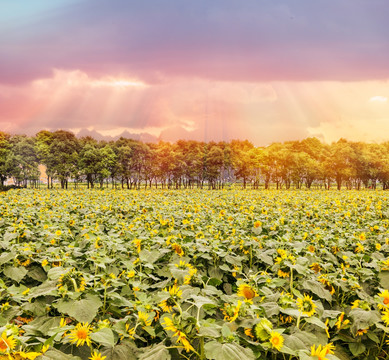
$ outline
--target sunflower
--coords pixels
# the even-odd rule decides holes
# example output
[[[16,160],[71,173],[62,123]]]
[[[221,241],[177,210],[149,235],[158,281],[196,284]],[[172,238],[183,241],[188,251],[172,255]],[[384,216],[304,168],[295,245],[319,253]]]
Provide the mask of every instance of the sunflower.
[[[182,290],[177,286],[177,284],[172,285],[174,286],[169,287],[169,289],[165,288],[163,290],[164,292],[168,292],[170,296],[169,298],[164,300],[160,303],[157,305],[161,307],[163,312],[167,312],[168,313],[172,312],[173,307],[176,305],[177,300],[181,298],[182,294]]]
[[[327,354],[327,350],[324,346],[322,349],[322,345],[318,345],[316,349],[316,346],[314,345],[312,345],[311,350],[311,356],[316,356],[318,360],[329,360],[325,357]]]
[[[305,294],[303,299],[299,298],[297,300],[297,305],[299,309],[301,312],[309,317],[311,317],[315,312],[316,306],[313,302],[311,297]]]
[[[253,339],[254,339],[254,336],[252,332],[252,328],[245,328],[244,331],[245,335]]]
[[[316,273],[319,273],[322,269],[320,265],[319,264],[315,262],[316,263],[312,263],[309,267]]]
[[[361,243],[357,243],[357,246],[354,251],[357,253],[361,252],[362,254],[364,251],[364,247]]]
[[[383,313],[382,317],[381,318],[387,327],[388,325],[389,327],[389,310],[385,310]]]
[[[182,245],[176,244],[178,243],[174,243],[170,246],[172,246],[172,248],[180,257],[184,255],[184,252],[181,246]]]
[[[103,355],[99,352],[95,351],[94,352],[91,357],[88,358],[91,360],[103,360],[107,357],[105,356],[101,356]]]
[[[0,352],[9,352],[9,350],[13,350],[15,348],[16,344],[16,340],[14,338],[13,340],[13,335],[12,335],[8,337],[5,331],[4,331],[1,336],[0,339]]]
[[[378,295],[383,298],[383,304],[387,306],[388,306],[389,302],[389,291],[387,290],[385,290]]]
[[[258,295],[254,289],[249,285],[245,284],[241,284],[240,286],[239,284],[237,295],[240,296],[244,297],[247,300],[251,300]]]
[[[42,355],[42,353],[34,352],[27,352],[27,353],[22,351],[18,351],[13,353],[13,359],[22,359],[35,360],[37,357]]]
[[[148,326],[150,326],[152,322],[152,319],[149,319],[149,315],[147,313],[140,311],[138,313],[138,319],[141,324],[143,327]]]
[[[176,267],[179,269],[184,270],[188,269],[192,269],[194,267],[191,264],[186,262],[182,260],[181,261],[180,259],[179,264],[175,264],[175,268]]]
[[[307,248],[308,251],[312,253],[316,252],[315,251],[315,247],[313,245],[309,245]]]
[[[294,302],[295,301],[292,294],[288,293],[286,293],[282,292],[281,295],[278,300],[278,304],[283,308],[285,309],[290,307]]]
[[[293,321],[293,317],[291,316],[286,316],[286,315],[284,316],[280,314],[279,316],[281,323],[285,324],[292,323]]]
[[[137,253],[140,253],[141,249],[141,239],[135,239],[131,242],[134,244],[135,244],[137,251]]]
[[[270,334],[274,331],[272,331],[273,327],[272,323],[267,319],[265,318],[261,318],[259,323],[257,323],[254,327],[254,332],[257,339],[262,341],[266,341],[270,338]]]
[[[224,320],[231,322],[235,321],[239,314],[240,308],[241,308],[242,302],[239,300],[236,306],[234,306],[230,304],[224,304],[224,308],[221,308],[221,310],[224,316]]]
[[[357,330],[356,335],[357,336],[362,336],[362,335],[367,333],[368,329],[368,328],[364,329],[361,329]]]
[[[360,300],[359,299],[355,300],[352,304],[351,309],[359,308],[360,302]]]
[[[72,343],[76,343],[76,346],[83,346],[85,342],[89,347],[91,343],[90,336],[91,330],[91,326],[86,323],[78,323],[75,328],[75,329],[71,330],[70,334],[68,335],[67,335],[70,339],[71,344]]]
[[[255,227],[253,228],[258,228],[262,225],[261,221],[255,221],[253,226]]]
[[[336,323],[335,324],[339,331],[342,327],[343,327],[347,325],[350,321],[348,320],[344,320],[344,314],[345,316],[344,312],[342,312],[339,317]]]
[[[331,283],[326,279],[325,275],[320,275],[318,279],[324,286],[326,290],[328,290],[332,296],[335,292],[335,289]],[[342,265],[343,267],[343,264]]]
[[[335,347],[332,342],[327,344],[322,348],[326,350],[326,354],[334,354]]]
[[[64,288],[65,287],[65,285],[68,290],[73,288],[75,292],[80,292],[84,290],[85,290],[85,283],[86,285],[85,279],[80,271],[77,271],[73,268],[61,275],[58,281],[57,286],[60,290]]]
[[[186,351],[186,352],[193,351],[194,351],[194,349],[191,345],[187,338],[185,333],[180,330],[179,330],[174,322],[174,316],[172,319],[168,317],[165,317],[162,323],[163,326],[166,331],[172,331],[177,338],[176,342],[182,344]]]
[[[270,333],[270,337],[269,341],[271,344],[271,346],[279,351],[282,347],[283,346],[284,338],[281,334],[275,331],[273,331]]]
[[[193,277],[193,276],[197,274],[197,270],[196,268],[193,268],[189,269],[189,274],[184,277],[184,283],[182,284],[187,285],[189,285],[190,284]]]
[[[290,273],[288,272],[284,272],[283,270],[279,269],[277,273],[278,277],[283,278],[289,277],[290,275]]]

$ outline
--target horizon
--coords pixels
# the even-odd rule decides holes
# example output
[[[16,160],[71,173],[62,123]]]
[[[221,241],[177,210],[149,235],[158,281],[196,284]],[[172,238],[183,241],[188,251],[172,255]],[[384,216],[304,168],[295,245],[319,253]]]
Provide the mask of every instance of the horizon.
[[[295,141],[314,136],[327,145],[342,138],[352,141],[381,143],[389,140],[389,67],[389,28],[385,16],[389,9],[389,3],[382,0],[327,3],[323,0],[312,3],[308,1],[284,0],[278,2],[250,1],[243,3],[227,0],[186,2],[149,0],[144,2],[118,0],[115,5],[105,0],[56,0],[49,3],[38,0],[33,4],[24,0],[17,2],[5,1],[0,6],[0,33],[2,66],[0,70],[0,129],[8,133],[32,136],[42,129],[53,131],[58,129],[113,138],[125,132],[135,137],[173,142],[178,140],[215,141],[248,140],[256,146],[266,146],[275,142]]]

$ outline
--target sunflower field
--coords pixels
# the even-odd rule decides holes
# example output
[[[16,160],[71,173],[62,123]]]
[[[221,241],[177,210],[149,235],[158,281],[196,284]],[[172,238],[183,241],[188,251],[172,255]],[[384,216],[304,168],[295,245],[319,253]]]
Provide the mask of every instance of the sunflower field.
[[[386,191],[272,191],[234,190],[217,191],[195,190],[170,191],[158,190],[131,191],[91,190],[58,191],[23,189],[0,193],[0,359],[98,359],[149,360],[187,359],[241,360],[267,359],[304,360],[389,359],[389,204]]]

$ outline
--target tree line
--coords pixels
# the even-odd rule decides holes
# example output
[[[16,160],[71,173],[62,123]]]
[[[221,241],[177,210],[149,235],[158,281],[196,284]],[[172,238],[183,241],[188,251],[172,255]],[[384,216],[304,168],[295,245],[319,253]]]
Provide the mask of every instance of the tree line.
[[[316,138],[307,138],[301,141],[289,141],[282,143],[274,143],[266,147],[256,147],[248,141],[234,140],[227,142],[206,142],[180,140],[173,144],[161,141],[157,143],[146,143],[122,137],[115,141],[98,141],[91,137],[77,138],[72,132],[61,130],[52,132],[44,130],[31,137],[0,132],[0,185],[4,186],[5,181],[11,177],[18,186],[37,186],[40,176],[39,164],[43,164],[46,169],[48,187],[53,187],[53,181],[58,181],[62,188],[67,188],[70,180],[76,188],[80,183],[86,183],[88,188],[110,184],[114,187],[129,188],[152,187],[173,188],[182,188],[205,187],[217,189],[238,181],[245,188],[249,186],[255,189],[262,187],[268,189],[271,185],[277,188],[310,188],[314,185],[325,189],[346,187],[348,189],[365,187],[376,188],[379,183],[385,189],[389,189],[389,142],[374,144],[359,142],[353,142],[342,139],[329,145],[321,142]]]

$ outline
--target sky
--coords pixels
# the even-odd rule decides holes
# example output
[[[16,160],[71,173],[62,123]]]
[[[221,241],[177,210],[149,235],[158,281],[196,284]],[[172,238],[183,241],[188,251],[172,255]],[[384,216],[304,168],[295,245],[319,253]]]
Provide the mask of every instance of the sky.
[[[389,140],[389,24],[387,20],[389,4],[386,0],[73,0],[0,0],[0,130],[13,134],[22,133],[33,135],[43,129],[51,130],[66,129],[78,134],[112,137],[124,134],[134,136],[146,141],[189,139],[201,141],[229,141],[233,139],[249,140],[255,145],[264,146],[277,141],[299,140],[314,136],[327,143],[343,138],[353,141],[380,142]]]

